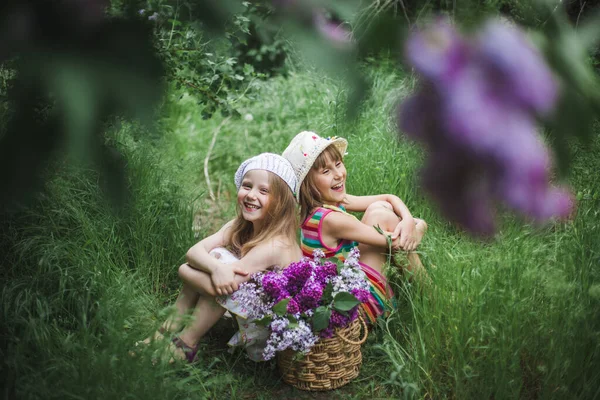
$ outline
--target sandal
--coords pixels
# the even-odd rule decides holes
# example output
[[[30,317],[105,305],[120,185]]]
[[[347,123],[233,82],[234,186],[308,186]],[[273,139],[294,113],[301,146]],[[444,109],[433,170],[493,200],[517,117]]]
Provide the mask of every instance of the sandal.
[[[191,364],[195,362],[197,357],[198,349],[198,345],[191,347],[181,340],[178,336],[174,336],[171,340],[175,347],[179,349],[183,352],[186,361]]]

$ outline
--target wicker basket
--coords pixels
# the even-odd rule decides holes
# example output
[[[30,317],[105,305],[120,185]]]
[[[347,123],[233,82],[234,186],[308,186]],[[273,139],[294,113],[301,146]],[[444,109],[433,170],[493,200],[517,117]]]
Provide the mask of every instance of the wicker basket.
[[[367,338],[368,330],[361,316],[353,322],[348,327],[336,330],[333,337],[319,340],[307,355],[298,360],[293,359],[296,353],[290,349],[277,354],[277,363],[283,379],[287,383],[301,390],[316,391],[324,391],[339,388],[358,376],[362,361],[361,346]],[[363,330],[363,337],[361,338],[361,326]]]

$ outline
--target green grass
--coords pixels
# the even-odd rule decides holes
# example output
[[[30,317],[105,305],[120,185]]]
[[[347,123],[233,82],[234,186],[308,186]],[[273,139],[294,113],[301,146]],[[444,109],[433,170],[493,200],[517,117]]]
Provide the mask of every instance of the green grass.
[[[4,398],[255,398],[497,398],[595,398],[600,396],[600,301],[599,202],[592,196],[600,192],[598,180],[600,139],[596,138],[587,149],[578,145],[570,182],[576,192],[583,192],[575,221],[544,227],[534,227],[508,215],[500,215],[500,230],[494,239],[484,243],[471,238],[442,220],[417,185],[418,168],[424,156],[418,146],[397,137],[391,116],[397,98],[406,94],[414,84],[411,78],[387,64],[368,68],[373,90],[356,121],[344,119],[345,91],[340,83],[312,71],[294,68],[287,79],[279,77],[258,84],[253,98],[239,100],[244,114],[252,114],[252,120],[202,120],[195,98],[171,90],[159,123],[160,137],[148,138],[130,125],[111,133],[110,138],[126,156],[132,199],[125,211],[116,213],[106,204],[97,186],[98,177],[93,172],[59,164],[42,197],[32,206],[14,213],[1,224],[3,258],[0,272],[2,312],[0,378]],[[399,310],[370,335],[364,349],[364,362],[360,378],[334,393],[321,396],[295,391],[282,383],[272,363],[253,364],[241,353],[228,354],[225,343],[233,328],[225,323],[202,342],[201,360],[195,366],[152,364],[150,359],[159,346],[139,352],[135,359],[128,356],[134,342],[150,334],[167,314],[179,287],[176,272],[185,252],[198,238],[211,233],[234,215],[232,175],[241,161],[262,151],[281,152],[296,132],[311,129],[321,134],[345,136],[350,143],[347,161],[349,191],[354,194],[394,193],[404,199],[414,215],[427,219],[430,230],[419,251],[432,279],[430,286],[411,284],[392,270],[390,279],[398,297]],[[213,133],[220,126],[207,169],[215,199],[211,201],[203,169]]]

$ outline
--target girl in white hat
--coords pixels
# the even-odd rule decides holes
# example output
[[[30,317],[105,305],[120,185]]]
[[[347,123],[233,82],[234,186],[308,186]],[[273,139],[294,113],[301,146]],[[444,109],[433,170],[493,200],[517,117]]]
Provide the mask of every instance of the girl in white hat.
[[[217,297],[230,294],[237,290],[239,284],[249,279],[252,273],[278,266],[284,267],[300,259],[302,255],[297,242],[297,212],[294,194],[297,188],[297,179],[289,162],[277,154],[264,153],[243,162],[238,169],[234,179],[237,189],[237,217],[227,223],[217,232],[203,239],[187,251],[185,264],[179,266],[179,275],[184,284],[176,303],[177,314],[165,321],[153,339],[161,339],[166,335],[177,332],[181,329],[184,315],[193,309],[193,321],[171,340],[170,345],[173,357],[193,362],[196,358],[198,342],[221,317],[231,305],[221,298],[221,307],[215,301]],[[248,337],[247,347],[256,347],[252,337]],[[261,354],[263,350],[254,348],[252,354]],[[143,343],[149,343],[152,339],[148,338]]]
[[[282,155],[291,163],[298,179],[299,188],[296,195],[301,207],[301,247],[303,255],[312,256],[314,250],[324,251],[326,258],[335,257],[343,262],[350,250],[357,246],[360,251],[360,264],[371,284],[371,294],[369,303],[362,305],[363,315],[373,324],[378,316],[388,313],[393,307],[393,293],[382,273],[383,266],[387,260],[387,238],[373,227],[379,226],[392,240],[392,247],[395,251],[400,249],[410,252],[415,250],[426,230],[427,226],[423,220],[413,218],[405,204],[395,195],[385,194],[369,196],[353,196],[346,193],[346,181],[347,175],[343,160],[348,144],[347,140],[342,138],[323,138],[313,132],[305,131],[296,135]],[[419,274],[425,272],[416,253],[409,253],[412,272]],[[361,222],[346,211],[365,212]]]

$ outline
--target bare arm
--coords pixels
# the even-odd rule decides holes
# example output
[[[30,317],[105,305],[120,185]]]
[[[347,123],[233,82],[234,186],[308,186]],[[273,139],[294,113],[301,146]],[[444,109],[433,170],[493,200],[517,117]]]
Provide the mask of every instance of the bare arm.
[[[202,240],[187,251],[186,256],[187,264],[191,267],[210,275],[211,280],[217,294],[231,293],[238,288],[235,278],[236,275],[248,275],[248,272],[244,270],[234,263],[230,264],[226,264],[211,256],[209,253],[214,248],[229,245],[231,238],[231,234],[230,229],[233,221],[231,221],[226,224],[216,233]]]
[[[357,196],[347,195],[347,201],[346,208],[351,211],[363,211],[372,204],[378,201],[384,201],[391,205],[393,212],[401,219],[394,231],[393,237],[400,236],[399,246],[406,250],[414,250],[418,244],[415,238],[416,222],[407,207],[398,196],[387,194],[379,194],[381,195],[363,196]]]
[[[233,221],[229,221],[217,232],[201,240],[189,249],[186,254],[186,261],[191,267],[210,274],[217,269],[221,267],[225,264],[213,257],[208,253],[213,249],[219,247],[223,247],[229,244],[230,240],[230,229]]]
[[[373,227],[369,226],[350,216],[342,213],[334,212],[328,214],[322,225],[323,230],[322,233],[325,238],[329,238],[336,241],[343,239],[355,241],[365,244],[384,248],[388,245],[386,236],[382,235]],[[386,234],[392,236],[392,246],[394,249],[399,248],[399,238],[394,236],[389,232],[383,232]]]

